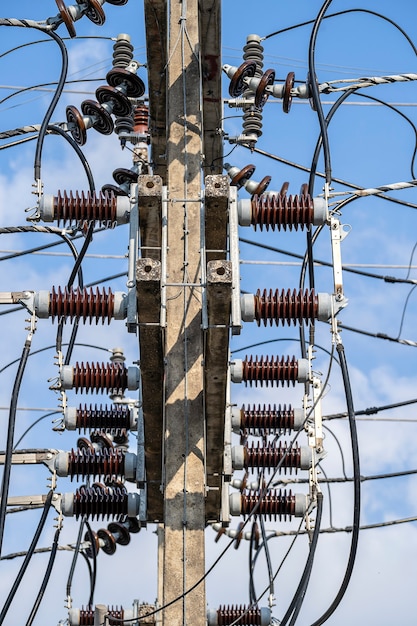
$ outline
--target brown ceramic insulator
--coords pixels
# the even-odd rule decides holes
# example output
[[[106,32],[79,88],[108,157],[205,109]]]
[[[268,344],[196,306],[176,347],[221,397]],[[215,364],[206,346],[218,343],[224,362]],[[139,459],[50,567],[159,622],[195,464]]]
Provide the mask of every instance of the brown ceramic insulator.
[[[79,431],[98,429],[109,431],[120,430],[124,431],[130,427],[130,416],[129,409],[125,406],[115,405],[108,407],[107,405],[103,406],[91,405],[87,406],[86,403],[84,406],[80,405],[76,410],[76,426]]]
[[[271,195],[265,194],[259,196],[253,195],[251,203],[252,212],[251,223],[255,228],[278,230],[304,229],[305,226],[309,226],[313,223],[314,213],[313,201],[309,194],[291,196],[287,197],[285,193]]]
[[[218,608],[217,613],[217,622],[219,626],[227,626],[231,624],[235,624],[239,626],[260,626],[262,622],[261,619],[261,611],[258,607],[241,605],[239,606],[235,605],[225,606],[225,605]]]
[[[289,72],[286,79],[284,86],[283,105],[283,109],[284,113],[289,113],[291,107],[292,101],[292,96],[291,91],[294,86],[295,76],[295,72]]]
[[[76,363],[73,369],[73,388],[77,392],[82,390],[86,392],[106,392],[122,395],[127,388],[128,383],[127,378],[127,369],[120,363],[103,364],[97,363]]]
[[[87,0],[87,8],[85,12],[86,17],[96,25],[100,26],[105,23],[105,14],[102,8],[101,2],[98,0]]]
[[[134,128],[134,132],[142,134],[149,134],[149,111],[148,107],[144,104],[140,104],[134,108],[133,114]]]
[[[285,520],[292,517],[295,513],[295,497],[291,491],[281,490],[271,490],[265,493],[251,491],[241,495],[241,514],[245,516],[249,515],[254,508],[257,507],[256,511],[257,515],[262,515],[270,520],[274,519]]]
[[[80,617],[79,626],[94,626],[94,612],[95,612],[93,607],[87,607],[86,609],[82,608],[79,613]],[[106,617],[106,621],[109,626],[120,624],[120,621],[115,621],[110,618],[112,617],[117,618],[123,620],[124,614],[124,610],[121,606],[120,609],[116,607],[108,607],[108,612]]]
[[[84,536],[84,541],[90,544],[85,550],[85,552],[88,558],[94,558],[94,555],[97,555],[100,549],[99,536],[95,531],[91,531],[94,543],[92,544],[91,540],[91,536],[89,532],[86,532]]]
[[[244,167],[231,178],[230,185],[235,186],[239,189],[247,182],[254,173],[256,168],[254,164],[249,164]]]
[[[301,452],[300,447],[296,444],[290,447],[284,445],[280,442],[277,446],[275,443],[269,443],[263,446],[258,443],[250,446],[245,446],[244,451],[244,464],[246,469],[251,468],[264,468],[267,470],[274,470],[279,466],[279,472],[287,473],[300,468],[301,462]]]
[[[91,431],[90,436],[92,442],[99,445],[99,449],[114,449],[114,445],[112,439],[109,434],[104,431],[100,430],[94,430],[96,431]]]
[[[75,479],[90,477],[100,478],[105,477],[123,477],[125,470],[125,455],[122,449],[110,449],[94,450],[94,452],[90,450],[81,448],[76,450],[72,449],[68,454],[68,476]]]
[[[111,532],[107,529],[99,529],[97,533],[98,538],[102,540],[103,544],[101,547],[104,553],[110,555],[114,554],[117,548],[116,544],[116,540]]]
[[[70,289],[65,288],[63,292],[59,286],[57,292],[54,286],[50,295],[49,308],[49,315],[54,322],[55,317],[61,319],[65,318],[81,320],[85,323],[87,320],[91,324],[94,320],[97,325],[100,319],[103,325],[107,321],[108,325],[114,315],[114,295],[109,287],[109,290],[96,288],[96,290],[84,288]]]
[[[121,545],[128,545],[130,542],[130,534],[128,526],[123,523],[119,522],[111,522],[107,528],[109,532],[113,534],[116,542]]]
[[[245,91],[246,85],[244,81],[246,78],[250,78],[254,76],[256,71],[256,62],[251,60],[243,62],[236,71],[232,77],[229,87],[229,93],[232,98],[235,98],[239,96]]]
[[[76,490],[73,499],[73,513],[76,519],[84,516],[94,519],[124,516],[127,516],[128,500],[128,492],[123,487],[113,487],[110,489],[103,485],[97,484],[90,487],[83,486]]]
[[[266,91],[266,87],[273,86],[275,78],[275,71],[269,68],[263,75],[259,82],[255,95],[255,106],[259,109],[263,108],[270,94]]]
[[[58,191],[58,195],[54,197],[54,218],[58,223],[58,225],[67,225],[86,221],[91,222],[95,222],[101,226],[112,227],[116,225],[117,198],[115,194],[111,193],[107,193],[75,192],[70,191],[69,194],[65,191]]]
[[[72,38],[76,37],[76,32],[73,23],[73,19],[68,9],[63,0],[55,0],[59,11],[60,12],[60,16],[67,29],[69,35]]]
[[[279,357],[270,357],[266,356],[256,357],[251,356],[243,361],[243,382],[252,386],[253,384],[263,386],[285,384],[294,386],[298,376],[298,362],[295,356]]]
[[[237,532],[236,536],[234,540],[234,547],[236,550],[238,549],[243,538],[243,534],[244,522],[240,522],[237,528]]]
[[[242,430],[256,431],[266,435],[273,433],[293,430],[294,426],[294,409],[290,406],[272,405],[247,406],[243,405],[241,409],[241,422],[240,426]]]
[[[264,326],[275,323],[277,325],[282,324],[295,325],[304,323],[306,324],[318,317],[318,297],[313,290],[306,289],[304,293],[300,290],[274,290],[270,289],[268,292],[265,288],[262,292],[258,289],[254,297],[255,305],[255,319],[259,327],[262,322]]]

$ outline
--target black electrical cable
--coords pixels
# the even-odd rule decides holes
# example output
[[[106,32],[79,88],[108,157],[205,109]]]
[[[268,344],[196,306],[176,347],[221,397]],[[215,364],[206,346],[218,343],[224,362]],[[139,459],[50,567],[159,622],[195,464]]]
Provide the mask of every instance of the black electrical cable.
[[[48,514],[52,503],[53,491],[50,490],[46,498],[40,521],[32,539],[30,546],[17,576],[15,580],[0,614],[0,624],[3,624],[6,615],[24,575],[35,550],[38,541],[41,533],[45,525]]]
[[[62,57],[62,63],[61,72],[57,88],[45,115],[41,125],[36,146],[34,164],[34,176],[35,182],[41,180],[41,162],[43,145],[47,130],[49,124],[54,111],[60,98],[65,85],[68,68],[68,54],[66,46],[60,37],[52,31],[48,31],[48,35],[54,39],[58,45],[60,49]]]
[[[66,593],[68,599],[71,595],[71,588],[77,560],[77,557],[80,550],[80,547],[83,536],[85,517],[82,517],[80,523],[77,538],[76,545],[75,543],[73,558],[71,564],[66,586]]]
[[[256,539],[256,536],[258,532],[257,523],[256,519],[252,523],[248,554],[249,558],[249,603],[252,604],[256,601],[256,594],[253,575],[254,571],[253,564],[253,550]]]
[[[89,539],[91,545],[92,561],[93,561],[92,574],[91,586],[88,604],[90,606],[92,606],[94,601],[94,595],[96,582],[97,568],[97,553],[96,544],[93,531],[87,519],[85,519],[84,522],[88,533]]]
[[[323,426],[323,427],[326,431],[332,435],[338,447],[340,453],[342,466],[342,471],[345,478],[346,476],[346,472],[344,455],[342,447],[338,438],[335,434],[328,426],[324,425]]]
[[[61,527],[58,527],[55,532],[54,538],[50,555],[46,571],[37,596],[28,619],[25,626],[32,626],[34,620],[42,600],[51,575],[53,566],[54,564],[58,546],[58,542],[61,529]]]
[[[259,520],[262,538],[262,542],[263,542],[267,567],[269,582],[269,594],[271,598],[274,597],[274,577],[273,573],[271,557],[269,547],[267,540],[265,526],[264,518],[261,516],[259,516]]]
[[[14,445],[13,450],[15,452],[18,447],[18,446],[23,439],[28,433],[31,429],[43,420],[48,417],[63,412],[60,410],[56,410],[50,412],[43,415],[32,423],[24,432],[18,440]]]
[[[1,556],[4,533],[8,495],[12,462],[13,443],[18,399],[21,384],[24,372],[30,351],[32,336],[29,334],[25,342],[15,379],[11,398],[8,425],[7,440],[1,489],[0,514],[0,556]]]
[[[417,403],[417,397],[412,399],[408,400],[391,404],[384,405],[377,407],[370,407],[366,409],[358,411],[354,411],[356,416],[373,415],[381,411],[390,410]],[[323,415],[323,419],[328,420],[339,419],[348,417],[348,413],[338,413],[324,416]]]
[[[386,21],[395,27],[406,39],[410,45],[416,55],[417,55],[417,49],[412,40],[404,30],[394,21],[380,13],[371,10],[359,8],[355,8],[351,9],[348,9],[333,13],[334,14],[324,15],[322,19],[329,19],[338,16],[356,12],[360,12],[376,16]],[[308,25],[315,23],[315,20],[310,20],[305,22],[294,25],[269,34],[263,37],[264,41],[265,40],[273,36],[278,35],[291,30]]]
[[[52,82],[42,83],[21,88],[6,96],[0,100],[0,105],[1,105],[10,99],[19,95],[26,92],[38,90],[43,87],[55,86],[59,84],[59,81]],[[80,79],[65,81],[65,85],[71,84],[75,84],[83,82],[97,82],[104,81],[106,78],[99,77],[92,79]],[[28,102],[32,102],[35,98],[31,98]],[[7,106],[4,110],[4,111],[9,110]],[[78,91],[75,93],[84,93]]]
[[[92,172],[89,163],[80,147],[69,134],[60,127],[56,125],[48,125],[47,130],[60,135],[70,144],[77,154],[84,168],[87,178],[91,194],[95,192],[95,184]]]
[[[285,614],[280,623],[280,626],[285,626],[288,622],[293,614],[297,617],[306,593],[307,588],[311,573],[317,546],[321,521],[323,506],[323,495],[319,492],[317,495],[317,510],[314,530],[309,548],[309,554],[298,586],[290,604]],[[291,620],[290,625],[294,624],[294,620]]]
[[[348,412],[352,451],[354,486],[354,506],[351,544],[349,556],[344,577],[338,592],[335,598],[329,607],[320,618],[313,622],[312,626],[320,626],[332,615],[339,605],[345,593],[351,578],[356,557],[358,545],[360,524],[361,488],[360,473],[360,462],[358,441],[353,401],[348,369],[343,343],[338,343],[336,348],[338,352],[345,391]]]

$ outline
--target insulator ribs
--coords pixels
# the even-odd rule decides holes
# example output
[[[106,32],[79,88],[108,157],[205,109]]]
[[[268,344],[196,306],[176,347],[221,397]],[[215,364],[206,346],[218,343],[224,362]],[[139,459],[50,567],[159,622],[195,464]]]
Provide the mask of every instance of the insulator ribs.
[[[291,491],[281,490],[271,490],[265,493],[257,492],[248,492],[240,495],[241,509],[241,513],[244,517],[250,514],[255,507],[257,514],[266,517],[270,520],[274,519],[285,520],[290,519],[295,513],[295,507],[296,503],[295,496]]]
[[[78,479],[80,477],[84,478],[89,477],[95,478],[108,477],[120,478],[124,476],[125,472],[125,454],[123,450],[119,449],[108,449],[104,448],[100,450],[93,451],[88,449],[71,450],[68,454],[68,476]]]
[[[265,386],[281,384],[281,385],[294,386],[298,378],[298,361],[295,356],[279,357],[274,357],[262,356],[258,359],[257,355],[254,359],[252,355],[248,358],[247,356],[243,362],[242,378],[245,384]]]
[[[309,194],[290,196],[279,194],[270,195],[264,194],[253,196],[251,202],[251,224],[256,228],[264,229],[292,230],[304,229],[305,226],[309,226],[313,224],[314,214],[314,207],[312,198]]]
[[[244,404],[240,411],[240,428],[243,430],[256,431],[265,434],[275,433],[277,431],[288,431],[294,429],[294,410],[291,405],[282,405],[274,406],[263,404],[265,405],[254,405],[246,407]]]
[[[104,518],[124,516],[128,515],[128,493],[124,487],[117,486],[108,488],[103,485],[98,484],[91,487],[83,486],[76,490],[73,497],[73,514],[77,519],[81,516],[91,517],[91,519],[98,518]]]
[[[85,432],[86,430],[99,429],[109,431],[119,431],[130,428],[130,414],[129,409],[125,406],[116,405],[108,407],[100,405],[100,407],[85,404],[84,406],[80,405],[76,410],[75,415],[76,427],[79,431],[83,430]]]
[[[94,320],[97,325],[101,319],[103,325],[105,321],[109,324],[115,313],[115,302],[114,295],[109,287],[108,293],[104,287],[100,292],[99,287],[94,290],[85,288],[81,290],[80,288],[68,290],[66,287],[63,292],[59,286],[57,292],[54,286],[50,295],[49,304],[49,314],[53,322],[57,316],[58,319],[68,318],[72,321],[75,318],[84,322],[89,321],[90,325]]]
[[[261,613],[261,609],[257,607],[241,605],[239,606],[235,605],[225,606],[225,605],[218,608],[217,613],[217,622],[218,626],[228,626],[231,624],[235,624],[241,626],[261,626],[262,622]]]
[[[318,303],[318,297],[313,290],[306,289],[304,293],[300,290],[291,290],[262,290],[258,289],[254,297],[255,311],[255,319],[259,327],[262,322],[265,327],[269,321],[270,326],[275,322],[276,325],[285,324],[291,325],[291,321],[294,325],[305,323],[317,319],[319,306]]]
[[[118,363],[105,364],[95,363],[76,363],[73,369],[73,388],[76,392],[84,390],[86,392],[99,392],[124,393],[128,386],[128,371],[122,364]]]
[[[246,469],[251,468],[264,468],[269,471],[275,469],[279,466],[279,472],[287,473],[287,471],[298,470],[301,466],[301,448],[296,444],[290,447],[280,442],[279,445],[274,443],[270,443],[263,445],[258,444],[244,447],[244,466]]]
[[[117,197],[112,193],[104,192],[93,193],[87,192],[85,193],[76,191],[74,196],[73,191],[63,193],[59,190],[58,195],[53,197],[53,203],[54,219],[59,224],[68,225],[74,222],[83,222],[85,221],[98,223],[100,226],[113,227],[117,224]]]

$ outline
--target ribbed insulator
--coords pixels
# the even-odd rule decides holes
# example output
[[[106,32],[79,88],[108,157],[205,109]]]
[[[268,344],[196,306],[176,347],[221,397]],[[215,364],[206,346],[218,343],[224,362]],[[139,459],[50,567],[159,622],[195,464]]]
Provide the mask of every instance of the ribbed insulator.
[[[134,47],[127,38],[120,38],[114,43],[113,48],[113,67],[118,67],[125,68],[129,65],[133,58]]]
[[[93,288],[87,289],[69,289],[65,288],[63,292],[59,286],[57,292],[53,286],[49,302],[49,315],[54,322],[55,317],[73,320],[74,318],[85,322],[88,320],[91,324],[94,320],[97,325],[101,319],[103,325],[106,319],[108,324],[114,316],[114,295],[109,287],[108,293],[104,287],[101,292],[97,287],[94,293]]]
[[[256,77],[261,77],[263,73],[263,66],[264,54],[263,56],[264,49],[260,42],[260,37],[254,35],[247,38],[247,42],[243,49],[243,59],[246,61],[255,61],[257,68],[255,74]]]
[[[306,289],[304,293],[300,290],[278,290],[262,290],[258,289],[254,297],[255,311],[255,319],[258,325],[276,324],[291,325],[291,321],[295,326],[297,324],[308,323],[318,317],[318,296],[311,290]]]
[[[261,610],[257,607],[241,605],[239,606],[235,605],[225,606],[225,605],[218,608],[217,613],[217,622],[218,626],[228,626],[231,624],[235,624],[239,626],[259,626],[262,624],[261,615]]]
[[[269,197],[267,193],[260,196],[253,196],[251,205],[252,209],[251,223],[255,228],[260,227],[260,230],[267,229],[290,230],[294,229],[297,230],[313,224],[314,210],[313,201],[310,195],[302,195],[288,196],[277,194]]]
[[[281,490],[272,490],[262,494],[262,498],[260,500],[261,492],[250,492],[241,494],[241,514],[244,516],[249,515],[254,508],[257,507],[256,514],[273,519],[285,520],[292,517],[295,513],[296,500],[291,491]]]
[[[121,363],[113,363],[109,364],[99,363],[76,363],[73,369],[73,388],[76,392],[84,390],[86,392],[105,392],[122,395],[128,386],[128,370]]]
[[[91,487],[81,487],[77,489],[73,497],[73,514],[77,519],[81,516],[86,516],[93,519],[115,517],[126,516],[128,512],[128,493],[125,488],[119,486],[110,488],[100,485],[94,485]]]
[[[74,222],[95,222],[108,228],[116,226],[117,220],[117,197],[112,193],[100,193],[80,192],[76,191],[74,196],[72,190],[69,194],[65,191],[58,191],[58,195],[54,197],[54,218],[59,225],[68,225]]]
[[[264,468],[268,470],[275,469],[279,465],[279,472],[285,473],[289,470],[291,474],[292,469],[298,470],[301,465],[301,448],[296,444],[290,447],[284,445],[280,442],[278,446],[274,443],[269,443],[263,446],[259,444],[244,447],[244,461],[245,469],[252,468]]]
[[[76,427],[79,431],[84,430],[100,429],[108,431],[116,431],[121,434],[124,430],[130,428],[130,414],[129,409],[125,406],[116,405],[108,407],[107,405],[99,407],[85,404],[84,407],[80,405],[76,410]]]
[[[94,607],[87,607],[86,609],[82,608],[79,612],[79,626],[94,626]],[[115,621],[110,618],[112,617],[117,618],[122,621],[124,617],[124,610],[121,606],[120,608],[114,607],[108,607],[108,612],[106,616],[106,623],[112,626],[120,623],[119,621]]]
[[[149,133],[149,111],[148,107],[144,104],[139,104],[141,105],[136,106],[133,113],[134,127],[134,132],[142,134],[146,134]]]
[[[115,131],[118,135],[122,133],[129,134],[133,133],[134,125],[133,116],[120,116],[115,119]]]
[[[263,386],[264,384],[267,386],[277,384],[285,384],[294,386],[298,376],[298,362],[295,356],[291,357],[275,357],[261,356],[259,360],[257,356],[255,358],[251,355],[248,360],[247,356],[243,362],[242,380],[247,384],[253,384]]]
[[[110,477],[123,477],[125,470],[125,457],[124,452],[120,449],[108,449],[104,448],[100,450],[93,451],[86,449],[71,450],[68,454],[68,476],[76,479],[89,477],[93,478]]]
[[[251,106],[244,110],[243,117],[243,134],[247,135],[251,135],[255,134],[259,138],[262,134],[262,127],[263,123],[262,112],[258,109],[253,106]]]
[[[255,431],[261,434],[270,434],[278,431],[283,432],[294,429],[294,409],[289,405],[278,406],[264,405],[248,407],[242,406],[240,414],[240,427],[242,430]]]

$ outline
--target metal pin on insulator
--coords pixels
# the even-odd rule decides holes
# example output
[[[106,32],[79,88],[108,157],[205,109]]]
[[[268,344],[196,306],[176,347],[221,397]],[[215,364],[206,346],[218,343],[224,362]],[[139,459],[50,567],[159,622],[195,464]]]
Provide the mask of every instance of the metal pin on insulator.
[[[271,176],[265,176],[260,182],[252,180],[248,181],[243,185],[246,191],[252,195],[260,195],[264,193],[268,187],[271,181]]]
[[[309,378],[309,363],[307,359],[298,359],[294,356],[281,357],[277,356],[275,357],[261,356],[258,360],[258,356],[254,357],[251,355],[244,360],[236,359],[231,363],[230,367],[232,382],[238,383],[243,382],[252,386],[252,384],[263,386],[276,385],[295,385],[296,382],[303,383],[308,382]]]
[[[69,225],[75,222],[94,222],[106,227],[110,228],[120,224],[128,223],[131,208],[129,198],[122,196],[118,197],[113,193],[103,193],[77,192],[58,191],[58,195],[46,194],[41,196],[39,202],[39,207],[40,217],[43,221],[48,222],[57,221],[58,225]]]
[[[228,626],[231,624],[236,624],[240,626],[268,626],[271,621],[271,609],[267,607],[262,607],[239,605],[241,606],[230,605],[232,606],[220,606],[219,609],[208,609],[207,614],[207,620],[208,626]]]
[[[124,487],[112,487],[110,488],[100,484],[89,487],[82,486],[73,493],[66,493],[61,495],[61,506],[63,515],[67,517],[75,517],[77,518],[85,516],[94,520],[95,518],[100,519],[124,516],[135,517],[139,514],[140,502],[140,495],[137,493],[128,493]]]
[[[66,289],[63,292],[59,286],[57,292],[53,286],[52,292],[42,291],[35,293],[34,302],[35,313],[40,319],[51,318],[53,322],[56,318],[61,319],[80,320],[91,323],[95,322],[110,323],[111,319],[120,320],[125,319],[127,310],[126,294],[122,292],[113,292],[104,288],[100,292],[99,288],[93,289]]]
[[[247,165],[241,169],[239,167],[230,165],[229,163],[225,163],[224,168],[227,172],[230,178],[230,185],[235,186],[239,189],[246,184],[255,171],[256,167],[252,164]]]
[[[134,366],[126,368],[121,363],[113,363],[109,364],[99,363],[79,363],[77,362],[75,366],[67,365],[62,366],[60,374],[61,388],[68,390],[73,388],[76,392],[80,391],[91,392],[102,392],[106,391],[113,394],[121,394],[127,389],[136,391],[139,387],[139,369]]]
[[[314,290],[305,290],[305,292],[294,290],[262,290],[258,289],[255,295],[245,293],[241,297],[241,312],[242,320],[246,322],[256,321],[258,325],[277,324],[307,324],[313,320],[326,321],[331,317],[333,297],[329,294],[323,293],[315,294]]]
[[[95,429],[99,429],[109,431],[137,430],[137,411],[132,407],[121,405],[103,406],[99,406],[86,405],[77,407],[66,407],[64,414],[64,424],[66,429],[83,431]]]
[[[70,608],[68,614],[69,626],[94,626],[95,610],[90,607],[85,609],[82,607],[81,609],[75,608]],[[126,609],[108,606],[106,612],[106,624],[112,626],[116,624],[120,624],[120,620],[132,621],[135,617],[133,609]],[[117,622],[111,619],[111,617],[117,618]]]
[[[287,432],[291,430],[299,430],[303,427],[305,418],[303,409],[298,408],[294,408],[290,405],[277,405],[262,405],[242,406],[240,410],[236,407],[232,407],[232,425],[233,431],[237,434],[242,431],[249,431],[249,434],[262,435],[281,433]]]
[[[280,442],[278,445],[274,443],[269,443],[265,445],[260,444],[248,446],[237,445],[232,447],[232,459],[233,469],[237,470],[253,468],[264,468],[269,471],[274,470],[279,466],[279,472],[286,473],[292,470],[307,470],[311,468],[312,464],[312,452],[310,446],[298,446],[298,444],[291,446],[284,445]]]
[[[328,217],[327,204],[323,198],[311,198],[308,194],[304,195],[286,196],[278,192],[268,192],[261,195],[255,195],[250,199],[243,199],[238,201],[238,209],[239,225],[244,226],[252,226],[262,229],[294,230],[302,229],[311,225],[320,225],[326,223]]]
[[[270,490],[265,493],[260,491],[243,493],[235,492],[229,495],[230,514],[233,516],[246,516],[250,514],[256,506],[256,514],[273,519],[286,520],[294,517],[303,517],[307,510],[307,496],[304,494],[292,494],[291,490]]]
[[[88,477],[100,479],[106,477],[124,478],[130,481],[135,480],[137,459],[136,455],[119,449],[105,449],[92,451],[87,449],[79,449],[68,452],[59,452],[55,458],[55,468],[59,477],[67,477],[79,479]]]

